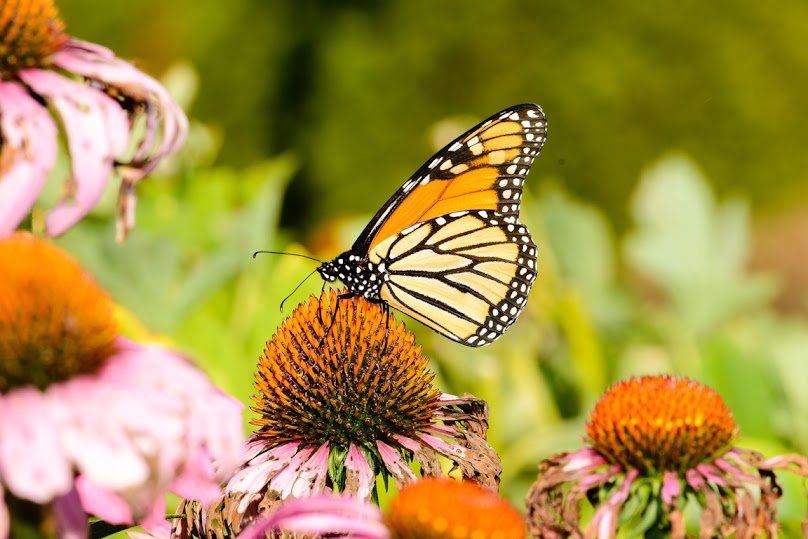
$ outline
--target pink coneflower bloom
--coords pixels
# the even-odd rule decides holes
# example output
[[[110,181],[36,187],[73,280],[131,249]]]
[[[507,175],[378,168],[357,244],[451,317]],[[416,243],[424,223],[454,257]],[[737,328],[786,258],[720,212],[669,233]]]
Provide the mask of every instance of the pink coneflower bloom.
[[[12,232],[31,210],[56,159],[59,131],[63,131],[71,163],[71,172],[65,182],[62,200],[45,216],[45,233],[58,236],[71,227],[97,203],[113,171],[118,173],[122,180],[118,201],[118,241],[123,239],[134,222],[134,185],[154,168],[161,159],[181,146],[187,131],[187,118],[158,82],[101,46],[73,39],[64,33],[64,27],[51,0],[6,0],[0,4],[0,201],[0,238]]]
[[[526,533],[524,519],[511,505],[494,493],[467,481],[458,481],[442,478],[429,478],[406,485],[393,501],[385,514],[369,503],[350,497],[326,495],[295,499],[283,504],[259,518],[239,535],[239,539],[263,539],[267,532],[304,534],[308,536],[341,536],[370,539],[525,539]]]
[[[457,397],[440,393],[431,386],[434,375],[427,370],[428,362],[410,334],[378,305],[357,297],[338,301],[335,290],[300,305],[267,344],[256,375],[255,424],[259,429],[249,438],[238,470],[227,483],[222,501],[211,508],[189,503],[176,512],[187,514],[187,519],[175,526],[175,535],[184,537],[192,532],[204,538],[221,532],[236,533],[262,511],[283,499],[308,496],[329,491],[346,493],[362,499],[376,499],[378,474],[386,483],[391,476],[399,488],[417,479],[409,463],[415,458],[424,477],[441,475],[440,455],[452,461],[458,474],[496,491],[502,464],[486,440],[488,409],[484,402],[471,396]]]
[[[591,413],[586,428],[587,448],[551,457],[539,464],[539,475],[528,496],[528,527],[534,537],[553,539],[572,537],[605,539],[640,536],[679,539],[689,537],[685,520],[685,507],[700,510],[698,537],[773,537],[777,536],[776,500],[782,494],[774,471],[787,470],[808,477],[808,463],[802,455],[788,455],[767,459],[758,453],[732,446],[738,431],[730,410],[714,390],[697,382],[670,376],[648,376],[617,383],[603,395]],[[581,505],[586,502],[593,505],[594,514],[586,526],[580,522]]]
[[[151,528],[171,528],[165,520],[164,490],[205,502],[215,501],[221,494],[219,481],[233,470],[243,443],[240,403],[222,393],[180,355],[161,347],[140,345],[118,336],[111,301],[69,255],[27,233],[17,232],[0,241],[0,494],[0,539],[32,533],[38,536],[87,536],[87,513],[115,524],[141,522]]]

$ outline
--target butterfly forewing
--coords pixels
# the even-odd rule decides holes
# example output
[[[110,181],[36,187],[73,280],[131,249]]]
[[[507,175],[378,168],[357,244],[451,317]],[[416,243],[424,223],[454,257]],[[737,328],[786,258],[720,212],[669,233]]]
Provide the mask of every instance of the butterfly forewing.
[[[369,252],[380,243],[417,223],[424,222],[460,211],[488,211],[513,220],[518,216],[524,180],[534,159],[541,149],[546,136],[546,120],[541,108],[533,104],[516,105],[498,113],[461,136],[445,147],[419,169],[378,212],[354,244],[353,252]]]
[[[440,333],[467,345],[482,346],[495,340],[515,321],[525,305],[528,293],[536,275],[536,247],[525,226],[511,221],[506,214],[484,211],[458,212],[421,222],[377,245],[369,254],[370,263],[386,265],[389,275],[380,292],[380,298],[393,307],[428,325]]]

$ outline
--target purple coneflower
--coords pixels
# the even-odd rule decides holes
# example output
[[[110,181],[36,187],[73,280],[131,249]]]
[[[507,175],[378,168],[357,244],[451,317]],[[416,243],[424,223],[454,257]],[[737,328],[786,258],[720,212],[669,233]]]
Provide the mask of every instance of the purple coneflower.
[[[488,405],[472,396],[457,397],[440,393],[431,386],[434,375],[427,370],[428,360],[414,344],[414,338],[378,305],[357,297],[339,300],[334,290],[299,306],[267,344],[256,375],[258,393],[253,399],[258,417],[251,422],[260,428],[249,438],[240,468],[227,483],[222,501],[211,508],[189,503],[178,511],[188,516],[174,527],[175,536],[187,537],[191,532],[201,537],[213,537],[224,530],[234,534],[259,514],[281,500],[334,491],[369,500],[376,497],[376,479],[380,473],[386,483],[391,476],[399,488],[417,479],[409,464],[416,459],[422,476],[436,476],[442,473],[439,455],[451,460],[460,475],[496,491],[501,467],[499,458],[486,441]]]
[[[774,470],[789,470],[808,477],[808,462],[800,455],[788,455],[767,459],[758,453],[732,446],[738,431],[730,410],[714,390],[697,382],[670,376],[648,376],[617,383],[601,397],[591,414],[585,431],[588,447],[573,453],[553,456],[539,464],[539,475],[528,496],[528,527],[534,537],[556,539],[569,537],[607,539],[625,535],[682,539],[686,537],[685,506],[689,503],[700,511],[698,537],[775,537],[778,529],[775,503],[781,492]],[[585,500],[592,504],[594,513],[587,526],[581,526],[581,506]]]
[[[97,203],[114,169],[122,178],[118,201],[118,241],[123,239],[134,222],[134,185],[154,168],[161,159],[181,146],[187,131],[187,118],[158,82],[101,46],[73,39],[67,35],[52,0],[5,0],[0,5],[0,193],[0,238],[13,231],[31,210],[56,159],[59,131],[63,131],[70,156],[71,172],[64,186],[62,199],[45,217],[45,233],[58,236],[71,227]]]
[[[139,345],[118,336],[111,300],[67,254],[27,233],[17,232],[0,241],[0,539],[11,536],[87,536],[87,513],[117,524],[140,522],[151,528],[167,527],[163,495],[166,488],[186,497],[212,503],[221,495],[220,480],[234,469],[242,443],[240,403],[223,394],[181,356],[162,347]]]
[[[239,535],[240,539],[262,539],[267,532],[304,534],[308,536],[343,536],[370,539],[524,539],[526,535],[524,519],[511,505],[494,493],[468,481],[459,481],[443,478],[428,478],[406,485],[393,501],[385,515],[372,504],[351,497],[327,495],[296,499],[283,504],[259,518]]]

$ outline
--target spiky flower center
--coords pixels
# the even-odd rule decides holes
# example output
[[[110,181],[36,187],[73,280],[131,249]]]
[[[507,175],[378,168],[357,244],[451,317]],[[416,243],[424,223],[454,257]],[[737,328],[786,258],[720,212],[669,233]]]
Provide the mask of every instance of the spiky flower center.
[[[385,518],[393,539],[520,539],[525,537],[525,526],[521,515],[503,499],[471,482],[445,479],[425,479],[407,485],[392,503]]]
[[[52,0],[3,0],[0,4],[0,76],[13,73],[20,69],[41,66],[49,56],[59,48],[68,38],[64,31],[64,25]]]
[[[114,351],[114,341],[117,331],[110,300],[72,258],[52,245],[26,233],[18,232],[0,242],[0,393],[22,386],[30,385],[43,389],[55,382],[66,380],[76,375],[95,372]]]
[[[346,449],[351,444],[368,447],[378,440],[390,440],[394,435],[410,436],[429,424],[440,393],[430,386],[434,375],[427,371],[427,360],[414,344],[414,338],[378,305],[359,297],[337,300],[337,292],[331,291],[300,305],[285,322],[267,345],[258,367],[254,410],[261,415],[251,423],[260,427],[260,434],[275,442],[301,441],[310,444],[330,443]]]
[[[737,427],[730,410],[724,403],[720,395],[710,388],[688,379],[669,376],[648,376],[620,382],[611,387],[600,399],[591,413],[586,428],[587,441],[595,449],[611,461],[628,469],[636,469],[645,474],[657,474],[667,471],[685,472],[700,463],[708,461],[724,453],[737,435]]]

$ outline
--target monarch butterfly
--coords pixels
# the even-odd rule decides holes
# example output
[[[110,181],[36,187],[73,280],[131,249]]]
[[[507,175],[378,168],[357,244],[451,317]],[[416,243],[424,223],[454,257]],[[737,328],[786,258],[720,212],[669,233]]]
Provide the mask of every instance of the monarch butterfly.
[[[392,307],[420,321],[441,334],[468,346],[483,346],[496,340],[517,318],[524,307],[537,271],[536,259],[537,249],[526,227],[518,221],[523,183],[533,161],[542,148],[546,133],[546,120],[541,108],[533,103],[514,106],[497,113],[451,142],[428,161],[382,206],[349,250],[316,268],[322,278],[330,283],[340,279],[350,290],[342,298],[360,296]]]

